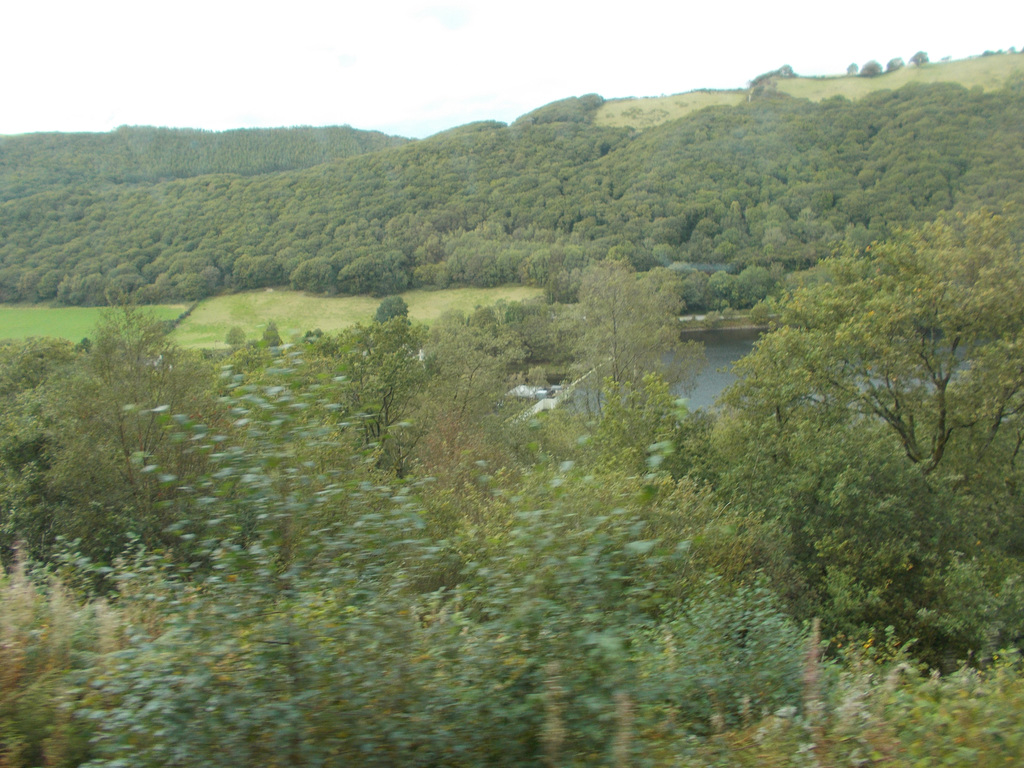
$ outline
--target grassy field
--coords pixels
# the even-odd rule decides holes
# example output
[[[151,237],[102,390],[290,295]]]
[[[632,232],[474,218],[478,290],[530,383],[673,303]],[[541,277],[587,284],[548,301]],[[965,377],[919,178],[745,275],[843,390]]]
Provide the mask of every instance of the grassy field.
[[[595,124],[616,127],[626,126],[642,130],[670,120],[678,119],[688,114],[710,106],[726,105],[733,106],[742,103],[746,98],[746,90],[707,91],[695,91],[668,96],[649,98],[608,100],[598,111],[595,117]]]
[[[949,62],[934,62],[921,67],[907,66],[897,71],[872,78],[865,78],[840,75],[829,77],[800,77],[778,81],[779,90],[794,97],[817,101],[836,96],[855,100],[875,91],[895,89],[911,83],[957,82],[967,88],[980,87],[986,90],[998,89],[1017,79],[1024,78],[1024,54],[997,54]],[[595,122],[602,125],[629,127],[642,130],[710,106],[740,104],[747,98],[746,90],[729,91],[696,91],[657,98],[608,100],[596,113]]]
[[[911,83],[956,82],[967,88],[980,87],[985,90],[993,90],[1006,86],[1012,79],[1024,77],[1024,54],[1002,54],[955,61],[930,63],[922,67],[907,66],[895,72],[884,74],[875,78],[867,78],[844,76],[816,78],[797,78],[779,81],[779,90],[796,97],[817,101],[839,95],[854,100],[874,91],[885,89],[892,90]]]
[[[34,336],[48,336],[68,339],[76,342],[85,337],[92,336],[94,329],[102,314],[108,308],[98,307],[49,307],[41,305],[0,305],[0,339],[22,339]],[[159,319],[174,319],[188,307],[183,305],[158,305],[147,308]]]
[[[288,339],[318,328],[326,332],[336,331],[360,322],[371,321],[381,299],[358,297],[324,298],[286,290],[252,292],[216,297],[202,302],[174,333],[173,340],[182,346],[210,348],[224,347],[227,333],[234,326],[241,328],[250,339],[259,339],[268,320],[276,322],[282,338]],[[441,291],[412,291],[401,294],[409,306],[411,319],[428,324],[449,309],[466,311],[502,300],[518,301],[543,295],[540,289],[518,286],[506,286],[492,289],[460,288]]]

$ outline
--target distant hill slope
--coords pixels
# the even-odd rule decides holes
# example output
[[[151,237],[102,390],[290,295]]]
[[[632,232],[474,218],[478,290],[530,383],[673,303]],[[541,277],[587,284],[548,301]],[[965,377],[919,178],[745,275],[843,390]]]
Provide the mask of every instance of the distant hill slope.
[[[0,137],[0,201],[67,187],[97,188],[108,185],[150,183],[209,174],[234,174],[249,176],[271,172],[303,169],[334,160],[401,145],[409,140],[349,127],[254,129],[214,132],[197,130],[125,126],[108,133],[40,133]]]
[[[598,118],[607,105],[598,95],[563,100],[533,111],[509,126],[495,122],[472,123],[431,137],[293,170],[257,173],[281,159],[255,153],[226,172],[150,182],[115,164],[99,174],[111,151],[74,153],[81,180],[0,202],[0,300],[87,305],[126,295],[143,302],[187,301],[218,293],[281,286],[318,293],[387,295],[408,289],[463,285],[486,287],[513,282],[542,286],[552,299],[572,300],[580,269],[596,259],[621,258],[641,270],[656,266],[719,265],[735,271],[762,266],[775,274],[808,266],[841,247],[860,249],[900,227],[931,220],[943,212],[1024,202],[1024,80],[1007,76],[1001,89],[914,83],[848,98],[799,99],[781,92],[790,80],[733,105],[704,108],[643,130],[602,125]]]
[[[776,82],[777,90],[790,96],[817,101],[837,96],[855,100],[881,90],[891,90],[913,83],[922,84],[944,82],[955,83],[968,88],[979,87],[985,90],[997,90],[1024,76],[1024,55],[1002,53],[955,61],[929,63],[922,66],[909,66],[874,77],[864,77],[847,75],[828,77],[800,77],[781,79]],[[594,122],[599,125],[644,130],[667,121],[677,119],[710,106],[737,105],[747,100],[750,92],[746,89],[730,90],[703,90],[652,98],[607,100],[595,113]]]

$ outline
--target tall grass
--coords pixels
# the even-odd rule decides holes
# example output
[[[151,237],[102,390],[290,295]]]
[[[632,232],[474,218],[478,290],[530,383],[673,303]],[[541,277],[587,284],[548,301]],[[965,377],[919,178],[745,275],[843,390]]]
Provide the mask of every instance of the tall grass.
[[[81,602],[55,578],[40,580],[31,578],[25,563],[19,559],[7,573],[0,569],[0,767],[78,765],[89,756],[89,732],[85,723],[75,718],[78,676],[86,669],[94,668],[99,658],[121,646],[121,622],[119,614],[103,601]]]
[[[1018,656],[998,654],[986,670],[966,668],[944,677],[901,659],[880,663],[861,656],[841,664],[821,661],[816,631],[807,640],[802,672],[793,670],[803,688],[800,705],[760,712],[747,695],[740,720],[717,719],[714,733],[684,736],[664,716],[662,699],[647,697],[645,690],[662,690],[657,680],[648,678],[632,695],[623,689],[613,692],[614,710],[603,725],[610,735],[610,753],[603,764],[669,766],[816,766],[941,765],[1001,766],[1024,764],[1024,678]],[[92,726],[110,703],[109,698],[129,695],[131,687],[95,685],[109,680],[134,681],[145,669],[133,670],[126,636],[153,637],[161,631],[152,595],[126,595],[112,606],[102,601],[83,601],[54,578],[36,579],[20,561],[6,573],[0,572],[0,768],[39,766],[74,766],[98,759],[97,766],[107,764],[94,749]],[[546,663],[539,691],[542,714],[539,737],[540,761],[547,765],[583,765],[569,749],[579,723],[567,718],[585,692],[571,686],[567,659]],[[402,667],[410,677],[403,685],[431,689],[441,668],[414,664]],[[247,673],[231,679],[236,693],[258,680],[256,654],[236,660]],[[126,720],[117,725],[109,719],[101,724],[108,736],[121,730],[129,742],[141,737],[141,722]],[[482,686],[477,696],[500,696],[502,687],[466,668],[464,684]],[[677,659],[710,686],[714,680],[699,674],[700,660],[687,651]],[[201,667],[204,655],[186,645],[182,668]],[[175,691],[148,687],[149,692],[173,708]],[[435,654],[429,645],[409,651],[419,663]],[[330,612],[313,623],[322,630],[339,620]],[[249,714],[240,711],[216,716],[242,722]],[[460,637],[452,634],[425,632],[436,640]],[[719,700],[711,688],[693,692]],[[223,680],[228,668],[217,666],[216,680]],[[445,700],[430,705],[449,709],[453,702]],[[278,764],[287,764],[286,753],[275,754]],[[436,723],[438,728],[455,728],[454,722]],[[678,649],[666,647],[665,652],[676,657]],[[155,584],[139,585],[143,593]],[[171,676],[180,685],[186,678]]]

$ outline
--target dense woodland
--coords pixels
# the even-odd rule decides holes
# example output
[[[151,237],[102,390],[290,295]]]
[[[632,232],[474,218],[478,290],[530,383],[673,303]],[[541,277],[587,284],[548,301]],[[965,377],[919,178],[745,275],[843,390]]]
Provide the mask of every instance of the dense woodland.
[[[109,177],[73,191],[41,189],[3,202],[7,285],[38,291],[59,252],[70,270],[86,264],[82,302],[117,296],[96,333],[78,343],[34,338],[0,346],[0,766],[695,766],[1014,765],[1024,761],[1024,221],[1020,208],[1020,90],[986,94],[946,85],[815,105],[773,97],[734,110],[715,108],[636,136],[588,122],[595,97],[553,104],[510,125],[468,126],[431,138],[297,170],[152,182]],[[389,296],[372,323],[284,340],[271,323],[254,343],[240,333],[225,352],[179,349],[164,326],[127,299],[175,295],[197,276],[209,292],[322,278],[300,288],[391,293],[408,285],[488,284],[517,278],[547,287],[546,299],[448,314],[428,328],[409,321],[402,300]],[[693,413],[670,392],[687,386],[705,362],[700,346],[680,341],[678,316],[685,308],[757,305],[773,322],[716,408]],[[561,408],[530,414],[513,385],[581,381]]]
[[[66,134],[60,133],[15,135],[0,138],[0,202],[46,192],[78,188],[94,190],[128,184],[150,184],[211,174],[249,176],[300,169],[405,143],[405,139],[346,127],[302,127],[287,129],[252,129],[215,132],[197,130],[123,126],[108,134]]]
[[[840,97],[819,104],[770,94],[742,106],[713,108],[641,132],[595,126],[589,118],[602,102],[599,96],[565,100],[525,116],[511,125],[481,122],[396,146],[383,136],[307,129],[211,134],[124,128],[108,136],[22,136],[0,140],[3,200],[0,210],[0,300],[101,305],[118,296],[145,303],[198,299],[218,292],[287,285],[316,293],[389,295],[413,287],[490,286],[516,281],[545,287],[553,300],[573,301],[581,268],[608,257],[629,261],[640,272],[660,264],[689,274],[685,301],[691,311],[748,306],[764,296],[734,284],[744,269],[767,270],[773,276],[810,266],[841,246],[861,249],[901,227],[931,221],[942,211],[1000,207],[1019,198],[1024,159],[1019,130],[1024,118],[1024,88],[1014,87],[988,93],[948,83],[876,93],[853,103]]]

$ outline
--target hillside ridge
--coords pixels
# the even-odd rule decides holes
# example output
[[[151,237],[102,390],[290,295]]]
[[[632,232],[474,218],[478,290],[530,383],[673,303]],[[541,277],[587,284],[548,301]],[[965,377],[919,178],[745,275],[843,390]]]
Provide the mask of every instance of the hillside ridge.
[[[842,248],[857,251],[903,227],[933,220],[943,213],[1024,202],[1024,88],[1004,70],[1004,88],[910,82],[899,88],[878,88],[858,98],[794,98],[783,91],[801,78],[787,78],[730,106],[697,109],[641,130],[602,123],[598,116],[609,104],[596,94],[559,100],[511,123],[471,123],[416,142],[343,129],[299,129],[266,133],[270,153],[251,147],[261,131],[220,134],[224,142],[209,157],[229,167],[195,176],[164,176],[160,164],[187,175],[200,152],[156,151],[155,147],[209,139],[205,134],[131,128],[96,138],[122,147],[125,163],[113,163],[114,154],[75,153],[67,166],[43,151],[46,162],[21,165],[9,139],[0,145],[7,200],[0,202],[0,301],[95,305],[127,297],[143,303],[189,302],[220,293],[284,286],[325,295],[389,295],[413,288],[482,287],[519,283],[543,288],[550,301],[574,301],[581,269],[604,258],[628,261],[638,272],[661,266],[681,271],[693,285],[686,304],[695,309],[750,303],[708,280],[708,273],[759,269],[778,276],[807,267]],[[291,152],[281,137],[296,138],[305,167],[264,172]],[[982,58],[986,66],[1010,61],[1005,55]],[[132,156],[130,139],[141,141],[146,151]],[[898,72],[872,80],[895,83]],[[323,152],[343,155],[315,163]]]
[[[984,90],[995,90],[1007,86],[1015,79],[1024,78],[1024,55],[1017,53],[997,53],[957,60],[930,62],[920,66],[906,65],[891,72],[884,72],[876,77],[866,77],[859,74],[841,74],[817,76],[796,76],[775,80],[777,92],[790,96],[817,101],[838,96],[853,100],[881,90],[890,90],[914,83],[953,82],[968,88],[980,87]],[[676,94],[651,97],[608,99],[595,111],[594,120],[596,124],[643,130],[711,106],[734,106],[750,99],[751,87],[730,89],[700,89]]]

